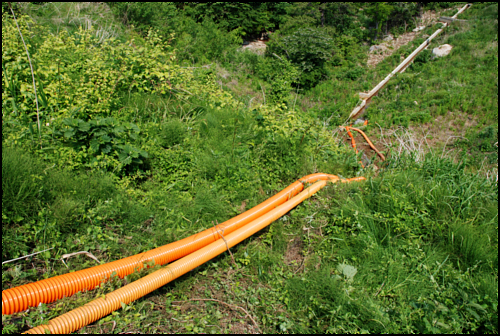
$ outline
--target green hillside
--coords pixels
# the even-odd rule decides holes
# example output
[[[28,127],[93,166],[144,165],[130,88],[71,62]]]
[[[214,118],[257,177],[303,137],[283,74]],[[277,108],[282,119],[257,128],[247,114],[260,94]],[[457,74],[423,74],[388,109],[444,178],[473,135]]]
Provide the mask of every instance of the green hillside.
[[[2,290],[127,257],[190,236],[252,208],[306,174],[321,172],[347,177],[365,176],[365,182],[329,185],[265,229],[231,249],[232,255],[225,253],[176,280],[76,332],[93,333],[498,333],[498,4],[476,3],[444,30],[404,73],[398,75],[374,98],[363,118],[369,121],[364,130],[388,158],[382,163],[357,135],[360,151],[357,156],[339,129],[359,101],[358,93],[369,91],[442,24],[431,23],[412,40],[373,67],[367,66],[370,45],[379,45],[390,34],[396,38],[416,28],[424,13],[450,17],[464,4],[448,3],[233,3],[12,3],[17,23],[7,2],[2,4],[2,257]],[[2,333],[21,333],[162,268],[155,266],[121,279],[115,278],[96,289],[2,318]],[[260,54],[241,49],[243,42],[257,39],[267,33],[266,50]],[[432,48],[446,43],[453,46],[452,52],[444,58],[432,57]],[[83,254],[62,258],[66,254],[89,251],[98,261]],[[48,250],[27,259],[11,260],[44,250]]]

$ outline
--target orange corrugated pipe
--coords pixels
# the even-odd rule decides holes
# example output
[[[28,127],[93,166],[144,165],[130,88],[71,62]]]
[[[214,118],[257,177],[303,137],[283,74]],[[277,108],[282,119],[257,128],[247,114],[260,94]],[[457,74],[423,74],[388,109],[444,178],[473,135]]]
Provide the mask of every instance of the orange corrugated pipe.
[[[304,188],[303,183],[310,183],[319,180],[330,180],[334,182],[339,180],[338,176],[321,173],[308,175],[293,183],[279,193],[264,202],[245,212],[217,226],[217,229],[211,228],[176,242],[165,245],[152,250],[109,263],[31,283],[2,291],[2,315],[11,314],[25,310],[30,307],[36,306],[40,303],[49,303],[74,294],[80,291],[91,290],[111,277],[114,272],[121,278],[143,268],[145,263],[154,260],[155,264],[163,265],[185,256],[221,238],[218,231],[226,235],[268,212],[297,194]]]
[[[340,129],[344,129],[348,132],[347,133],[351,139],[351,142],[352,146],[355,150],[356,154],[360,153],[359,152],[356,147],[356,143],[354,138],[351,132],[349,130],[353,128],[349,126],[339,126]],[[362,168],[366,168],[365,167],[362,161],[360,159],[359,163],[361,164]]]
[[[356,152],[358,155],[358,151],[356,147],[356,143],[354,138],[350,130],[353,130],[359,132],[365,139],[369,145],[378,155],[383,161],[385,161],[385,157],[374,145],[363,131],[357,128],[355,128],[351,126],[339,126],[340,129],[344,129],[348,132],[347,133],[351,139],[351,143]],[[360,162],[364,169],[364,166],[363,164],[360,160]],[[364,125],[367,125],[367,121],[365,121]]]
[[[323,180],[316,183],[288,201],[233,232],[224,236],[224,240],[217,240],[208,245],[157,271],[100,298],[94,300],[82,306],[51,320],[45,325],[41,325],[27,331],[27,333],[44,333],[48,330],[52,333],[69,333],[79,329],[103,317],[120,308],[122,303],[127,304],[142,297],[208,261],[257,232],[285,214],[326,185],[327,181]],[[347,182],[364,180],[363,176],[343,181]]]
[[[357,128],[351,127],[349,128],[353,130],[354,130],[360,133],[365,139],[369,145],[378,155],[384,162],[385,160],[385,156],[379,151],[378,150],[370,140],[366,134],[361,130]]]

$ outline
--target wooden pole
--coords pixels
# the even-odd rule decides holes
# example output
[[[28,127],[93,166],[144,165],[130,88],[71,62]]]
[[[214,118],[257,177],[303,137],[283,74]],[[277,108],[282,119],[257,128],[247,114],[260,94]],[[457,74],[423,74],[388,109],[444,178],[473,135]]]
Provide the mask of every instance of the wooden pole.
[[[360,97],[362,100],[361,104],[356,107],[350,114],[349,119],[353,119],[363,114],[371,98],[377,94],[395,74],[399,73],[404,71],[418,54],[430,44],[431,40],[441,33],[449,24],[444,22],[442,27],[436,31],[428,38],[411,54],[404,60],[383,80],[377,85],[368,93],[360,93]],[[469,8],[472,4],[467,4],[459,10],[452,18],[454,19],[466,9]]]

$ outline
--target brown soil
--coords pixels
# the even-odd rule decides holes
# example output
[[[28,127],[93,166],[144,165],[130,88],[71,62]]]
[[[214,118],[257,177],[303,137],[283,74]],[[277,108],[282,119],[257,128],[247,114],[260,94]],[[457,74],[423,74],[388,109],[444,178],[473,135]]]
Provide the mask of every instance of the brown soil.
[[[420,147],[423,152],[427,152],[433,150],[453,157],[458,149],[454,149],[454,142],[465,138],[467,130],[477,125],[477,118],[461,112],[449,112],[446,115],[437,117],[432,121],[426,124],[412,125],[408,128],[408,132],[412,135],[416,143],[421,143]],[[386,153],[392,145],[399,145],[393,135],[399,128],[382,129],[383,135],[378,127],[365,132],[377,149],[383,153]],[[377,157],[377,154],[371,149],[366,141],[358,132],[352,131],[358,151],[362,153],[363,162],[366,166],[367,161]],[[347,134],[343,131],[342,135],[343,143],[351,148],[351,140]],[[375,164],[379,167],[381,162],[380,158],[375,158]]]
[[[439,116],[432,122],[420,125],[410,126],[409,129],[414,132],[423,136],[427,134],[427,142],[431,148],[441,148],[446,145],[450,146],[455,140],[465,136],[468,129],[476,125],[477,125],[477,120],[472,116],[465,113],[457,112],[448,112],[448,114],[444,116]]]
[[[245,45],[240,48],[243,50],[249,50],[259,55],[263,55],[264,54],[266,49],[266,45],[264,41],[260,40],[256,40],[251,42],[247,45]]]
[[[369,53],[367,62],[368,66],[373,67],[387,57],[391,55],[402,46],[407,44],[413,40],[418,36],[422,34],[422,31],[415,32],[411,31],[401,35],[394,39],[390,41],[385,41],[378,45],[379,49]],[[434,11],[427,11],[419,18],[417,22],[417,26],[428,26],[436,22],[438,18],[438,14]]]
[[[302,240],[299,238],[295,238],[293,241],[289,242],[286,253],[285,254],[285,263],[289,265],[295,262],[296,266],[298,267],[302,262],[304,258],[302,254],[301,255],[302,247]]]

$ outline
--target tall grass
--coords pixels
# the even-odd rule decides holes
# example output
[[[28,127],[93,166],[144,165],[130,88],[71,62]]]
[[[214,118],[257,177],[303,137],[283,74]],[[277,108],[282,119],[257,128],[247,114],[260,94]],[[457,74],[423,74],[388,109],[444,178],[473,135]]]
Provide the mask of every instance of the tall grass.
[[[295,332],[412,332],[463,332],[495,329],[496,311],[492,300],[498,295],[498,231],[497,186],[487,181],[481,176],[464,173],[462,166],[428,154],[422,162],[416,162],[410,158],[401,157],[396,165],[361,186],[340,185],[330,189],[323,203],[328,207],[313,207],[317,224],[308,224],[317,227],[323,222],[323,237],[316,236],[321,243],[315,246],[313,255],[322,257],[313,263],[307,275],[294,276],[286,283],[291,299],[289,306],[291,314],[298,323],[293,327]],[[352,265],[358,271],[351,280],[343,275],[338,266],[344,264]],[[477,303],[490,301],[486,310]],[[471,308],[465,311],[461,310],[460,305]],[[466,288],[473,288],[474,295]]]
[[[365,183],[330,185],[250,239],[232,248],[238,267],[223,255],[120,311],[108,321],[90,326],[85,332],[111,331],[111,321],[117,322],[114,331],[165,332],[180,331],[233,332],[244,320],[216,305],[191,304],[183,310],[171,301],[211,296],[247,309],[265,332],[336,333],[457,333],[498,331],[498,186],[480,173],[470,174],[467,156],[452,160],[439,151],[424,150],[427,144],[405,128],[385,132],[382,141],[395,150],[380,170],[364,169]],[[284,119],[276,118],[276,132],[261,126],[266,122],[255,101],[236,108],[213,106],[194,98],[177,98],[173,95],[155,96],[143,92],[121,96],[114,118],[136,123],[142,131],[133,144],[149,153],[146,168],[120,177],[94,169],[74,172],[46,164],[42,158],[57,160],[40,151],[37,158],[23,149],[2,148],[2,259],[12,259],[49,245],[56,249],[15,265],[3,265],[3,286],[11,286],[95,265],[77,256],[65,267],[60,261],[62,254],[86,250],[107,262],[175,241],[220,223],[265,200],[301,176],[319,171],[349,177],[361,173],[354,151],[325,145],[322,131],[341,125],[359,98],[354,93],[367,90],[389,72],[410,46],[368,72],[356,63],[330,69],[331,78],[305,93],[296,104],[304,109],[294,127],[286,130]],[[393,81],[368,109],[368,118],[384,127],[396,124],[426,123],[449,110],[462,110],[471,115],[485,114],[484,122],[494,124],[495,90],[495,46],[491,44],[495,5],[474,5],[464,26],[452,26],[439,42],[452,41],[456,49],[445,59],[431,59],[429,53]],[[95,4],[55,4],[31,8],[55,30],[88,25],[104,24]],[[43,306],[24,313],[28,324],[73,308],[97,294],[91,292],[64,299],[51,308]],[[258,91],[262,90],[253,73],[260,61],[257,55],[227,56],[244,79]],[[478,150],[491,151],[489,144],[496,136],[495,126],[470,137]],[[188,47],[188,36],[181,37],[187,60],[205,46]],[[144,274],[140,274],[99,288],[100,295]],[[195,75],[201,84],[211,75],[211,69],[201,69]],[[6,319],[7,330],[22,331],[15,320]],[[57,17],[70,14],[76,18],[58,22]],[[211,35],[197,30],[202,41]]]

